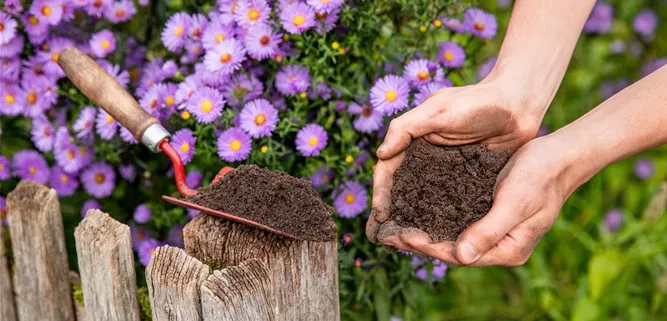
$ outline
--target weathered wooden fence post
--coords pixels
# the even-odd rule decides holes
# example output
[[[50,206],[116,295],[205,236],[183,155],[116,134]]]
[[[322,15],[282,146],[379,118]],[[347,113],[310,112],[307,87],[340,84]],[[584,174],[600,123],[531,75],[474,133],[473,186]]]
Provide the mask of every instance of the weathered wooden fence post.
[[[275,320],[283,321],[340,321],[338,286],[338,272],[337,245],[335,240],[328,242],[312,242],[292,240],[267,232],[209,215],[201,214],[184,227],[184,239],[186,252],[201,261],[212,260],[223,266],[233,266],[254,258],[266,264],[275,294],[276,301],[274,306]]]
[[[203,284],[201,288],[202,306],[203,321],[276,321],[274,308],[275,298],[268,269],[265,264],[256,259],[251,259],[234,266],[213,272]]]
[[[14,276],[13,281],[18,319],[22,321],[43,320],[48,319],[62,321],[74,320],[73,306],[63,226],[58,200],[55,191],[33,181],[26,180],[20,182],[14,191],[9,193],[7,199],[8,220],[14,257]]]
[[[134,261],[129,227],[116,221],[101,211],[94,209],[88,211],[85,217],[75,229],[75,238],[83,295],[86,316],[88,320],[103,321],[138,321],[140,316],[137,298],[137,291]]]
[[[0,223],[0,320],[7,321],[16,321],[16,312],[14,302],[14,295],[12,287],[12,282],[7,257],[6,257],[8,249],[5,248],[2,223]]]
[[[160,321],[164,320],[173,321],[196,321],[202,319],[202,311],[200,295],[200,287],[210,274],[210,270],[208,266],[189,256],[181,249],[169,246],[163,246],[156,249],[146,270],[146,277],[152,310],[153,321]]]

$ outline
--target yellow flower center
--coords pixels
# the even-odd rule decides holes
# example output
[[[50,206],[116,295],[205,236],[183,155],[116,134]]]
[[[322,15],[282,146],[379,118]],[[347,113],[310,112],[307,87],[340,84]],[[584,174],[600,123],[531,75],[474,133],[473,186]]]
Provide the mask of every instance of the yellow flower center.
[[[270,38],[266,35],[261,38],[260,39],[260,44],[264,46],[268,45],[270,42]]]
[[[444,56],[445,60],[449,61],[453,60],[454,56],[451,52],[448,51],[444,53]]]
[[[485,27],[484,23],[480,22],[476,22],[474,25],[474,29],[478,31],[482,31],[486,28]]]
[[[110,48],[111,44],[109,40],[103,40],[101,44],[101,46],[103,49],[107,49]]]
[[[37,96],[36,92],[33,91],[28,94],[27,99],[28,103],[33,104],[37,101]]]
[[[422,71],[417,74],[417,78],[422,81],[429,79],[429,73],[425,71]]]
[[[427,27],[425,25],[421,25],[419,28],[419,29],[421,32],[425,32],[427,31]]]
[[[138,80],[140,75],[139,72],[138,68],[134,67],[136,68],[132,68],[129,72],[130,78],[133,82],[134,81]]]
[[[331,46],[332,46],[332,49],[337,50],[340,48],[340,44],[337,42],[333,42]]]
[[[201,35],[201,29],[197,28],[198,29],[195,29],[192,33],[193,36],[198,37]]]
[[[230,62],[232,57],[230,53],[225,53],[220,56],[220,62],[225,63],[226,63]]]
[[[3,31],[4,29],[4,25],[1,21],[0,23],[0,31]]]
[[[300,98],[305,99],[307,96],[308,95],[304,92],[303,92],[299,94]]]
[[[317,12],[315,15],[316,19],[321,20],[319,21],[326,19],[327,17],[327,13],[325,12]]]
[[[252,21],[254,21],[258,19],[260,15],[259,11],[256,9],[251,9],[248,13],[248,18]]]
[[[1,162],[0,165],[0,171],[4,170],[4,166]]]
[[[355,198],[354,194],[350,193],[347,193],[344,199],[345,203],[350,204],[354,203],[355,199]]]
[[[268,147],[265,145],[261,147],[260,151],[263,153],[267,153],[268,151]]]
[[[304,16],[299,14],[300,15],[295,15],[293,19],[293,24],[296,26],[300,26],[304,24],[305,24],[305,18]]]
[[[321,3],[325,3],[325,4],[330,2],[330,0],[321,0]]]
[[[13,104],[15,101],[15,96],[11,94],[6,94],[4,98],[5,102],[9,104]]]
[[[282,55],[278,54],[275,56],[275,60],[278,62],[281,62],[283,58],[282,59]]]
[[[165,104],[168,106],[172,106],[174,104],[175,100],[176,99],[172,96],[167,96],[165,99]]]
[[[442,24],[441,20],[437,19],[439,20],[435,20],[433,23],[434,26],[437,27],[441,27],[442,25]]]
[[[177,36],[181,36],[182,35],[184,31],[184,27],[180,26],[178,27],[174,30],[174,34]]]
[[[341,55],[345,55],[346,54],[346,50],[345,48],[341,48],[338,50]]]
[[[229,147],[232,151],[238,151],[241,147],[242,146],[240,141],[236,139],[235,139],[230,142]]]
[[[32,14],[29,18],[29,22],[31,25],[35,25],[39,24],[39,20],[33,15]]]
[[[70,160],[76,159],[75,158],[75,151],[70,149],[69,151],[68,149],[67,155]]]
[[[42,7],[41,12],[44,16],[50,16],[52,12],[52,10],[50,6],[46,5]]]
[[[100,184],[104,182],[105,180],[105,175],[103,173],[99,173],[95,175],[94,179],[96,183]]]
[[[103,5],[104,4],[102,0],[97,0],[93,3],[94,7],[99,8],[101,8]]]
[[[183,143],[180,148],[182,152],[187,153],[190,149],[190,144],[186,142],[187,143]]]
[[[29,170],[29,173],[33,175],[36,174],[37,170],[38,169],[34,166],[30,166],[28,170]]]
[[[82,156],[85,156],[87,152],[85,148],[81,147],[79,147],[79,151]]]
[[[354,159],[353,158],[351,155],[347,155],[349,156],[346,156],[345,161],[347,163],[352,163]]]
[[[201,109],[202,111],[207,113],[211,111],[213,107],[213,105],[211,101],[207,99],[201,103]]]
[[[393,89],[387,91],[385,95],[385,100],[389,102],[393,102],[397,99],[398,95],[397,91]]]
[[[110,115],[107,115],[106,120],[107,124],[112,124],[114,122],[114,118]]]
[[[224,34],[217,34],[215,37],[215,42],[219,44],[221,42],[226,38]]]
[[[61,183],[67,183],[69,181],[69,177],[67,175],[63,174],[64,175],[61,175],[60,179]]]
[[[315,146],[319,143],[319,139],[316,137],[314,136],[310,138],[308,142],[309,145],[314,147]]]
[[[116,19],[117,18],[123,18],[125,15],[125,10],[123,9],[117,9],[115,12]]]
[[[260,125],[264,124],[266,122],[266,118],[264,114],[258,114],[255,118],[254,123],[259,126]]]
[[[138,232],[137,233],[137,238],[138,240],[142,240],[146,238],[146,236],[144,232],[140,231]]]
[[[191,117],[191,114],[187,111],[183,111],[181,114],[182,119],[187,120]]]
[[[366,107],[362,109],[362,115],[365,117],[370,117],[372,114],[372,109],[370,107]]]

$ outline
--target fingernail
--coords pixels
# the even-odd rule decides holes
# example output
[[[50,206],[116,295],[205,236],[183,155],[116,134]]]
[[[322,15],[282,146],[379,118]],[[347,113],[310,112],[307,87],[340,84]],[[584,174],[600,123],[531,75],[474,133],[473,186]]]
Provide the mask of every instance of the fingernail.
[[[473,245],[468,242],[465,242],[461,244],[460,248],[462,263],[469,264],[474,262],[478,259],[479,255],[477,251]]]
[[[379,153],[384,153],[388,150],[387,149],[386,143],[384,143],[380,145],[377,151]]]

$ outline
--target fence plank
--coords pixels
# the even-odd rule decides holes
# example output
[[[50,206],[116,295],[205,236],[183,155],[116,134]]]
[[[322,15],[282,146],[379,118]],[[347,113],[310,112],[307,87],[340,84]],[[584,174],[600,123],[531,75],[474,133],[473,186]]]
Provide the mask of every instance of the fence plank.
[[[169,246],[164,246],[156,249],[146,270],[146,280],[149,292],[153,321],[160,321],[166,320],[173,321],[196,321],[202,319],[201,312],[200,287],[210,274],[208,266],[189,256],[181,249]]]
[[[59,203],[55,191],[33,181],[26,180],[20,182],[14,191],[10,192],[7,198],[8,219],[15,264],[14,275],[14,287],[18,319],[22,321],[42,320],[46,317],[61,321],[74,320],[73,306],[69,278],[69,272],[62,220],[59,207]]]
[[[12,282],[7,257],[7,249],[5,249],[4,238],[2,223],[0,221],[0,320],[12,321],[16,321],[16,312],[14,302],[14,295],[12,287]]]
[[[265,264],[256,259],[250,259],[238,265],[216,271],[208,277],[201,287],[202,315],[204,321],[275,321],[273,308],[275,300],[268,269]]]
[[[73,296],[74,309],[75,313],[75,317],[76,321],[86,321],[91,320],[86,316],[86,311],[84,306],[81,302],[77,301],[77,297]],[[81,288],[81,279],[76,271],[70,271],[70,282],[73,289],[75,285]]]
[[[119,223],[104,213],[96,209],[88,210],[85,217],[75,229],[76,248],[83,292],[84,304],[88,319],[96,320],[139,321],[139,316],[135,268],[129,226]]]
[[[254,258],[258,259],[267,265],[272,282],[276,300],[275,304],[276,320],[295,321],[340,321],[338,289],[338,265],[336,241],[326,242],[312,242],[292,240],[267,232],[209,215],[201,214],[184,227],[184,239],[186,252],[201,261],[212,260],[222,266],[237,265],[246,260]]]

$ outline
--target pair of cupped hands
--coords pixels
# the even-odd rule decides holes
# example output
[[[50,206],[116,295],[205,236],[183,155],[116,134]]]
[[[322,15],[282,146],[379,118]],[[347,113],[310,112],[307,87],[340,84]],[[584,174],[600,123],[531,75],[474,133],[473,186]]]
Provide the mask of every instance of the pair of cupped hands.
[[[517,266],[525,263],[540,239],[553,225],[563,204],[572,191],[560,173],[568,170],[558,156],[564,146],[546,137],[535,138],[548,104],[535,101],[518,90],[510,88],[499,82],[486,80],[475,85],[442,89],[432,94],[424,103],[393,120],[390,124],[384,141],[377,151],[378,161],[374,174],[372,209],[366,228],[366,236],[372,241],[403,250],[436,258],[451,265],[462,266]],[[490,212],[463,232],[456,242],[435,242],[423,231],[413,228],[396,229],[396,224],[388,219],[394,173],[404,160],[405,151],[411,140],[421,137],[433,144],[449,146],[483,142],[493,149],[498,148],[514,151],[514,155],[500,173],[494,188],[494,201]]]

